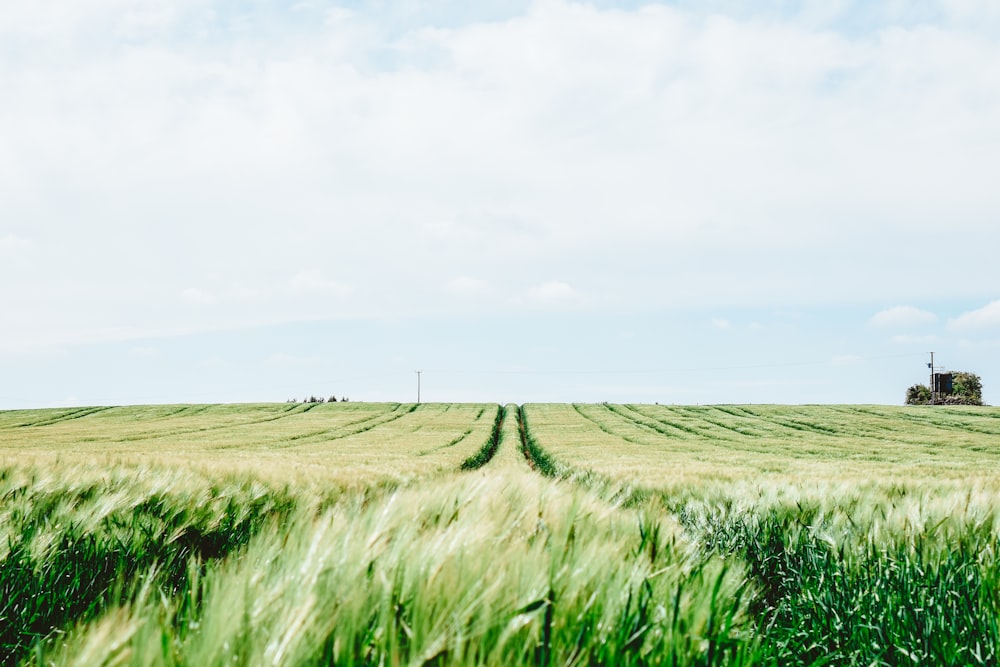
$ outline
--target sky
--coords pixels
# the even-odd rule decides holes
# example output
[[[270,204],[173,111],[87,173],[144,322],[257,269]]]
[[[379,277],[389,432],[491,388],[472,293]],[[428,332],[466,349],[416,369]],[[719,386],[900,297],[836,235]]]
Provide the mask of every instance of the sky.
[[[145,403],[279,401],[313,395],[376,401],[414,401],[419,377],[422,401],[724,403],[902,403],[907,386],[926,381],[931,350],[938,366],[980,374],[987,403],[1000,403],[1000,215],[1000,4],[990,0],[572,2],[415,0],[385,1],[41,0],[0,5],[0,409]]]

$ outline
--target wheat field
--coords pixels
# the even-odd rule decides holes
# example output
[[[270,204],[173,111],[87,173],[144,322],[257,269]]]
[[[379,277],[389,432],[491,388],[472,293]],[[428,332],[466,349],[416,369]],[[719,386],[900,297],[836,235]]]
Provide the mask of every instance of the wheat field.
[[[675,406],[596,404],[389,404],[385,403],[141,406],[0,412],[0,660],[10,665],[797,665],[997,664],[1000,639],[1000,575],[997,557],[1000,411],[992,408],[855,406]]]

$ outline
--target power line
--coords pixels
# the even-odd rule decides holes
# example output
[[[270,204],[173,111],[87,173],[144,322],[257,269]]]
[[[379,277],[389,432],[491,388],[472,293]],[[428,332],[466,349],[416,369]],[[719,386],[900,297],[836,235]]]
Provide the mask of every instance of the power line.
[[[774,368],[818,366],[829,366],[831,361],[818,361],[773,362],[773,363],[720,366],[683,367],[640,369],[529,369],[511,370],[490,369],[486,370],[459,369],[432,369],[423,371],[441,374],[483,374],[512,375],[603,375],[646,374],[658,374],[763,369]],[[923,356],[924,353],[901,353],[903,354],[881,355],[859,357],[857,361],[870,361],[884,359]]]

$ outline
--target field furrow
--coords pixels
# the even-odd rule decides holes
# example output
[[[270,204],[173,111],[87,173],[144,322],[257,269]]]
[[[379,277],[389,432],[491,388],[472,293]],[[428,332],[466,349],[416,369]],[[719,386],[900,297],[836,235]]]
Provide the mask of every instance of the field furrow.
[[[54,414],[41,415],[37,421],[30,421],[9,426],[6,428],[22,428],[43,427],[83,418],[110,409],[106,407],[87,407],[63,411],[52,411]]]
[[[683,427],[701,437],[725,440],[730,440],[736,437],[743,439],[763,436],[742,422],[724,421],[729,416],[717,407],[713,407],[713,413],[700,412],[694,415],[684,414],[684,421],[690,420],[691,416],[715,429],[696,429],[688,424]],[[677,417],[672,420],[666,415],[682,414],[682,409],[677,407],[660,409],[660,406],[625,405],[624,408],[645,418],[661,424],[669,425],[683,421]],[[714,418],[714,410],[718,410],[721,414]]]
[[[1000,437],[1000,422],[997,417],[981,414],[970,413],[963,410],[957,410],[949,406],[934,406],[933,412],[917,407],[908,408],[898,411],[887,411],[871,406],[852,406],[837,409],[853,414],[871,418],[881,418],[885,429],[898,432],[900,420],[931,428],[921,430],[931,430],[964,437],[973,434],[979,434]]]
[[[621,405],[603,404],[605,409],[619,416],[627,423],[652,432],[660,436],[682,439],[702,438],[706,435],[700,430],[681,423],[651,418],[631,406]]]
[[[498,405],[494,417],[493,426],[489,437],[477,451],[462,462],[460,466],[460,470],[471,470],[481,468],[494,458],[501,444],[507,412],[506,407]],[[465,438],[471,432],[471,428],[459,438],[456,443]]]
[[[189,466],[198,470],[217,470],[220,475],[245,472],[276,480],[291,478],[325,479],[337,486],[357,486],[380,480],[408,481],[456,467],[488,439],[495,407],[472,404],[422,404],[315,403],[230,406],[171,406],[106,409],[85,418],[5,431],[0,441],[0,464],[19,462],[89,462],[100,465],[142,465]],[[70,416],[66,411],[48,412],[35,422]],[[15,418],[19,424],[25,422],[23,414]]]
[[[303,666],[338,664],[508,665],[605,664],[628,665],[996,664],[1000,658],[1000,411],[993,409],[917,409],[880,406],[679,406],[599,404],[357,404],[129,407],[0,412],[0,664],[148,666],[259,664]]]

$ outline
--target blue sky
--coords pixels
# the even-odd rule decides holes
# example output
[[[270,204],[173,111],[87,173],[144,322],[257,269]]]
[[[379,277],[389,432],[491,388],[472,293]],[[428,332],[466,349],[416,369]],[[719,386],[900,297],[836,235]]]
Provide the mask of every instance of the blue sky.
[[[333,393],[357,400],[412,400],[421,368],[424,400],[853,403],[900,403],[907,385],[926,380],[927,351],[946,367],[980,374],[987,402],[1000,402],[1000,232],[996,161],[1000,153],[1000,6],[992,2],[566,2],[209,2],[189,0],[44,0],[0,9],[0,408],[90,404],[272,400]]]

